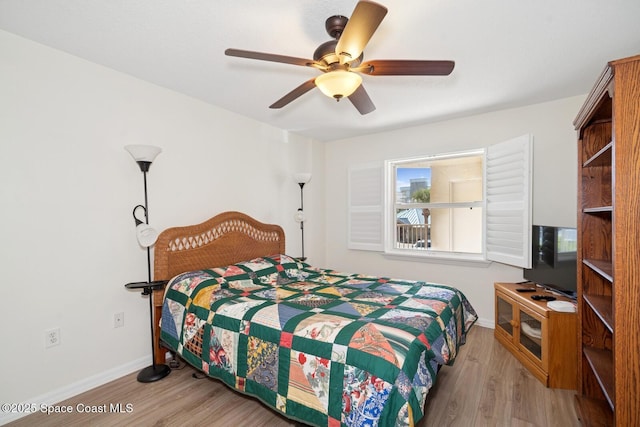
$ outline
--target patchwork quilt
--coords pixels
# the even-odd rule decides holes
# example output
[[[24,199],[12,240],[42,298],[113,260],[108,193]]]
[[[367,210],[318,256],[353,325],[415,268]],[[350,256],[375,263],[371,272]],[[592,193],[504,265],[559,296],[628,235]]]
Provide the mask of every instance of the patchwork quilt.
[[[161,340],[190,364],[238,391],[256,397],[285,416],[316,426],[409,426],[422,418],[426,396],[435,381],[438,365],[452,364],[469,328],[477,319],[477,315],[463,294],[455,288],[421,281],[411,281],[352,274],[314,267],[285,255],[275,255],[208,270],[187,272],[172,279],[167,286],[161,322]]]

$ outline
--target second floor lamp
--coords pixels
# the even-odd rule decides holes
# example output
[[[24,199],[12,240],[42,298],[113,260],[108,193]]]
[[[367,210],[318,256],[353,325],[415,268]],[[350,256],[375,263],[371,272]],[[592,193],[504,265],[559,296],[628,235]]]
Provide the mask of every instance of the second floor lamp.
[[[303,187],[310,181],[311,177],[311,173],[297,173],[293,176],[295,182],[297,182],[300,188],[300,207],[297,211],[294,217],[296,221],[300,223],[301,235],[301,257],[298,258],[299,260],[304,262],[306,259],[304,252],[304,220],[305,222],[304,208]]]

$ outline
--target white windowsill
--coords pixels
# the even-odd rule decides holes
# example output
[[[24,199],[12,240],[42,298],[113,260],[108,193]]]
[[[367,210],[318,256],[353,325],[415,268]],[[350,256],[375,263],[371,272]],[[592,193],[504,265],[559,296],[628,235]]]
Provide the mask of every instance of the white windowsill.
[[[482,254],[450,253],[423,251],[395,250],[387,250],[382,254],[385,258],[405,261],[424,262],[455,265],[487,268],[493,261],[486,260]]]

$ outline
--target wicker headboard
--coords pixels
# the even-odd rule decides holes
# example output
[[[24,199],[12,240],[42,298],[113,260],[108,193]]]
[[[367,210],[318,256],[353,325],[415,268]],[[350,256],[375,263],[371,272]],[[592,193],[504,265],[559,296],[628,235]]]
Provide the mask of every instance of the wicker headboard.
[[[196,225],[169,228],[161,233],[155,245],[154,254],[154,280],[168,280],[178,274],[188,271],[227,265],[259,257],[285,253],[285,237],[283,229],[278,225],[262,223],[247,215],[239,212],[230,211],[219,214],[204,222]]]

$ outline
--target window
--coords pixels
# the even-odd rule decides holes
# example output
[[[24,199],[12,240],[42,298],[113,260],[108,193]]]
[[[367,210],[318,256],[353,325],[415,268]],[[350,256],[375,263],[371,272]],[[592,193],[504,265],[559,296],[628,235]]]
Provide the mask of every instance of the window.
[[[359,165],[349,169],[349,249],[381,251],[394,255],[442,259],[467,260],[491,260],[522,267],[530,268],[531,202],[531,180],[532,146],[530,134],[484,149],[452,154],[426,156],[386,161],[384,167],[380,164]]]
[[[427,251],[454,253],[483,254],[483,172],[484,150],[460,154],[437,156],[387,162],[387,173],[394,191],[393,212],[395,224],[389,231],[392,250]]]

